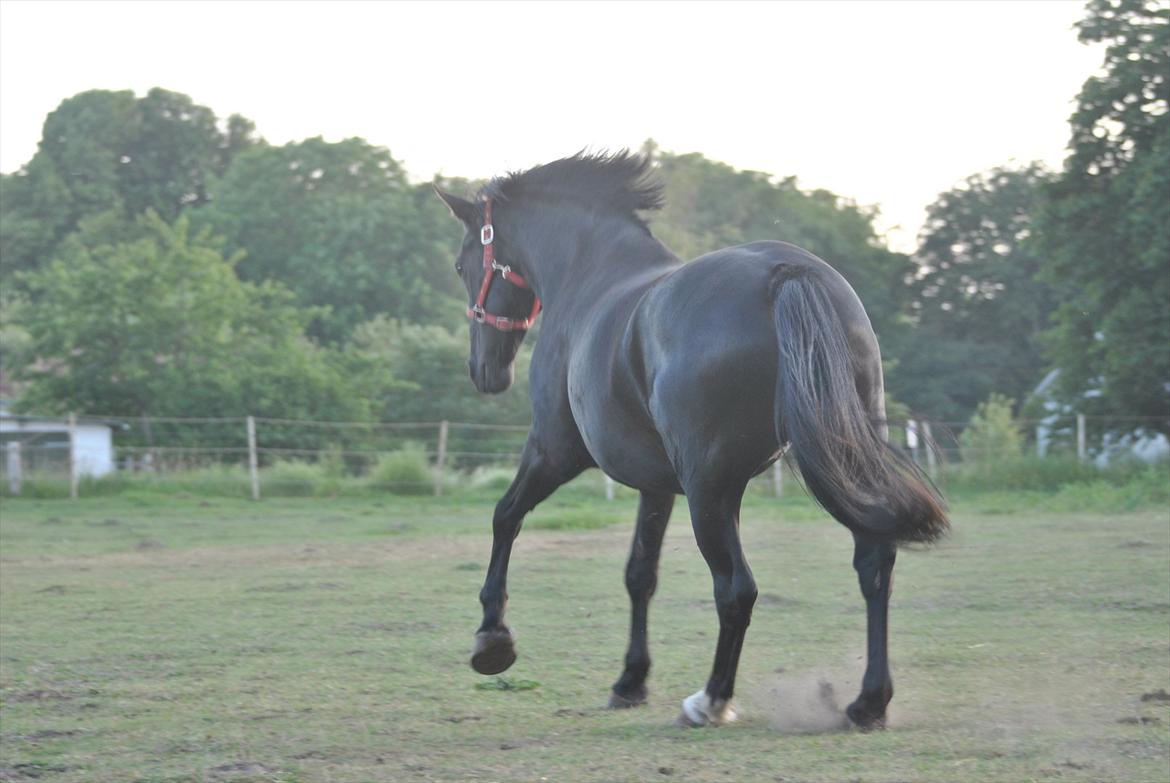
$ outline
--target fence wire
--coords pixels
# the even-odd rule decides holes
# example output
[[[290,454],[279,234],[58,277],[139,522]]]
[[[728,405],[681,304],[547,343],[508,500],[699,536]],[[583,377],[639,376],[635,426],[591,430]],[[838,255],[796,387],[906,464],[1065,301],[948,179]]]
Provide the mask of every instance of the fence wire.
[[[44,480],[69,481],[76,495],[78,483],[88,478],[185,476],[194,479],[211,474],[251,483],[253,496],[265,485],[309,481],[313,476],[338,482],[365,480],[382,489],[441,492],[488,481],[498,483],[519,464],[529,425],[464,422],[339,422],[253,417],[156,417],[0,415],[0,479],[10,495],[18,491],[22,482]],[[987,464],[1028,454],[1044,459],[1077,459],[1086,463],[1107,452],[1145,447],[1164,449],[1168,419],[1136,416],[1107,417],[1070,414],[1035,420],[1017,420],[1018,437],[1001,443],[962,442],[960,435],[967,423],[918,419],[889,422],[890,438],[935,478],[974,462]],[[767,471],[753,483],[757,491],[779,491],[784,479],[778,471]],[[612,494],[612,487],[599,479],[597,486]]]

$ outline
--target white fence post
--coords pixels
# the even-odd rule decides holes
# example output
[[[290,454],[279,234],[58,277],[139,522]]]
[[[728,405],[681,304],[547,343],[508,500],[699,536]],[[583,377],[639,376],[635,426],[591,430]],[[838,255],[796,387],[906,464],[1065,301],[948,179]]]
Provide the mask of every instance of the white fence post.
[[[937,479],[937,462],[933,440],[929,421],[923,420],[921,425],[927,464],[927,474],[932,479]]]
[[[449,424],[448,420],[441,420],[439,427],[439,433],[434,480],[434,495],[437,497],[443,495],[443,487],[447,449],[448,444]]]
[[[912,459],[917,465],[919,462],[919,456],[918,451],[919,447],[918,428],[918,421],[909,418],[906,423],[905,432],[906,446],[911,452]]]
[[[70,487],[70,499],[77,499],[78,495],[79,481],[78,469],[79,467],[76,453],[77,443],[77,429],[76,414],[71,412],[68,416],[68,436],[69,440],[68,457],[68,464]]]
[[[10,494],[14,496],[20,495],[22,484],[22,464],[21,443],[18,441],[11,441],[6,446],[8,485]]]
[[[615,490],[616,482],[607,474],[603,473],[604,479],[605,495],[607,500],[610,501],[614,500],[615,496]]]
[[[1086,446],[1086,424],[1084,414],[1077,414],[1076,420],[1077,424],[1077,457],[1079,461],[1084,461],[1087,453]]]
[[[260,499],[260,486],[258,468],[258,458],[255,420],[253,416],[249,415],[246,419],[249,470],[251,483],[251,494],[252,500],[257,501]]]
[[[773,464],[773,485],[775,497],[780,498],[783,496],[783,457],[776,460]]]

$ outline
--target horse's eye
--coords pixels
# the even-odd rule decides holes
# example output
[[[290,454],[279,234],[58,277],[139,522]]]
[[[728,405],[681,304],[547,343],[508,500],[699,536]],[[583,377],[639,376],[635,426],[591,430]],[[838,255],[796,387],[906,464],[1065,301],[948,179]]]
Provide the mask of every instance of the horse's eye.
[[[457,274],[462,275],[463,273],[463,268],[462,264],[457,262],[455,266],[455,270]]]

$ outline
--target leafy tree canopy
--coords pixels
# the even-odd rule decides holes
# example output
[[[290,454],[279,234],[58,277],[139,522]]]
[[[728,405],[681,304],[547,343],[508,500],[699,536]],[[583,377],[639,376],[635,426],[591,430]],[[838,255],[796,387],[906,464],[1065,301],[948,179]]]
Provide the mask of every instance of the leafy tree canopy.
[[[914,270],[907,256],[889,251],[882,243],[873,228],[874,211],[863,209],[825,190],[801,191],[794,176],[778,180],[763,172],[741,171],[695,153],[678,155],[659,151],[653,141],[647,141],[642,151],[652,156],[656,174],[665,182],[665,208],[651,220],[656,235],[684,260],[726,246],[774,238],[800,245],[829,262],[848,279],[864,302],[880,338],[891,340],[904,326],[900,323],[905,301],[904,281]]]
[[[214,184],[211,204],[193,212],[193,221],[227,237],[229,248],[247,252],[237,269],[246,281],[278,280],[293,290],[300,305],[327,307],[311,322],[310,335],[331,342],[342,342],[357,325],[379,314],[418,323],[453,323],[460,312],[461,287],[449,268],[460,237],[428,186],[411,187],[400,164],[386,150],[356,138],[333,144],[317,138],[278,147],[257,147],[241,154],[224,177]]]
[[[1050,189],[1050,202],[1039,225],[1040,246],[1047,259],[1043,277],[1055,290],[1059,303],[1048,335],[1051,358],[1062,371],[1060,378],[1065,399],[1081,410],[1088,408],[1099,414],[1158,417],[1150,426],[1170,432],[1170,260],[1170,83],[1170,6],[1154,0],[1091,0],[1086,19],[1079,25],[1081,41],[1107,43],[1103,71],[1086,82],[1071,120],[1070,152],[1061,177]],[[1101,396],[1085,397],[1088,390],[1098,390]]]
[[[24,325],[32,339],[30,353],[38,359],[22,372],[29,384],[21,400],[22,408],[45,412],[81,411],[116,415],[240,416],[247,415],[344,419],[366,416],[365,401],[348,394],[342,375],[326,354],[301,337],[308,312],[292,307],[290,294],[279,285],[242,283],[214,240],[206,233],[192,234],[183,217],[173,227],[151,211],[129,224],[115,212],[87,218],[50,264],[28,276],[27,283],[38,304],[24,310]]]
[[[1039,213],[1050,174],[1037,163],[1020,168],[1000,168],[971,177],[931,205],[915,259],[921,269],[909,289],[917,328],[902,348],[898,370],[890,381],[894,391],[914,408],[951,422],[965,422],[976,406],[994,390],[1023,400],[1046,371],[1038,334],[1045,327],[1053,307],[1048,286],[1036,279],[1044,261],[1032,243],[1035,216]]]
[[[221,127],[213,112],[181,94],[155,88],[139,99],[130,91],[93,90],[68,98],[46,118],[38,152],[18,173],[3,177],[0,205],[0,271],[6,284],[15,282],[10,272],[32,269],[49,260],[58,243],[86,217],[112,211],[131,218],[149,209],[171,222],[184,208],[206,202],[208,180],[226,170],[237,153],[257,144],[253,123],[235,114]]]

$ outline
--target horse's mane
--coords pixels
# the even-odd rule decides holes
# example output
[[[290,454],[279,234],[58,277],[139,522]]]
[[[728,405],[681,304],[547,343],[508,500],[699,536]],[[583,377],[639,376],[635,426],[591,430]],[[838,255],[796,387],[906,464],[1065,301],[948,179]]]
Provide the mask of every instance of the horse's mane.
[[[648,176],[652,164],[646,157],[624,150],[614,153],[587,154],[584,150],[572,156],[538,166],[523,172],[515,172],[492,180],[479,191],[480,198],[514,200],[527,196],[539,198],[561,198],[594,208],[624,214],[641,223],[637,210],[658,210],[663,204],[662,185]]]

